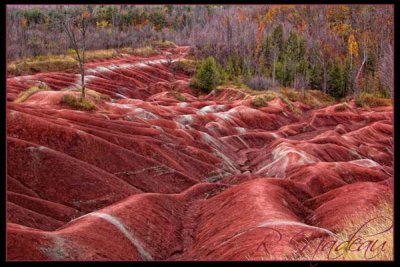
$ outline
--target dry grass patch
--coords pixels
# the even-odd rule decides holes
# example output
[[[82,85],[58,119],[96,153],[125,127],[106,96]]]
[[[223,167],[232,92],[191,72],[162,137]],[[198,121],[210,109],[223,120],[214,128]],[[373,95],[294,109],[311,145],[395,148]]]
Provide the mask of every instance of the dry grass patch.
[[[288,99],[285,95],[281,95],[280,98],[286,105],[287,103],[288,108],[294,113],[297,115],[301,115],[303,113],[302,110],[297,107],[293,104],[291,100]]]
[[[319,90],[307,90],[306,92],[312,97],[318,100],[321,104],[325,106],[330,105],[336,102],[334,98],[331,96],[327,94],[326,94]]]
[[[338,105],[334,107],[334,111],[338,112],[342,112],[348,110],[352,111],[350,110],[352,110],[351,107],[350,108],[347,104],[343,103],[343,104]]]
[[[175,43],[171,41],[166,40],[164,41],[159,41],[154,43],[154,45],[162,49],[172,48],[176,48],[176,44]]]
[[[181,61],[176,61],[171,64],[171,67],[173,71],[178,72],[182,72],[187,75],[191,76],[192,74],[193,76],[196,71],[197,64],[195,61],[191,60],[179,60]]]
[[[90,96],[93,97],[96,102],[100,102],[102,100],[110,100],[111,98],[107,95],[103,94],[91,89],[87,88],[85,88],[85,94]],[[80,87],[74,87],[76,88],[68,89],[70,91],[74,91],[81,92],[82,90],[82,88]]]
[[[86,99],[81,99],[74,96],[75,95],[69,95],[69,94],[63,96],[60,101],[61,104],[64,105],[68,106],[74,109],[82,110],[87,111],[92,111],[96,109],[96,106],[89,100],[85,98]]]
[[[294,90],[290,88],[284,87],[279,90],[279,92],[283,95],[289,100],[294,102],[295,101],[301,101],[303,97],[302,98],[301,92]]]
[[[305,90],[304,93],[300,91],[285,87],[281,88],[277,91],[267,90],[258,91],[250,88],[244,84],[237,84],[230,82],[228,82],[218,87],[220,92],[226,88],[238,90],[247,96],[254,96],[262,98],[266,102],[270,101],[277,97],[279,97],[288,107],[294,114],[299,115],[303,114],[303,111],[292,102],[300,102],[308,105],[313,108],[319,108],[328,106],[337,103],[334,98],[318,90]],[[261,100],[257,100],[256,105],[261,104]]]
[[[388,106],[392,105],[392,100],[389,98],[384,98],[378,95],[369,93],[361,93],[359,97],[356,99],[355,100],[355,104],[359,107],[367,106],[369,107],[373,107]]]
[[[268,102],[276,98],[277,97],[279,97],[279,94],[273,91],[265,91],[263,92],[257,92],[256,96],[253,100],[252,105],[257,108],[262,107],[267,107],[268,105],[267,101]]]
[[[279,96],[276,92],[272,91],[268,91],[266,92],[261,94],[261,95],[266,101],[270,101],[276,98],[276,97],[280,97]]]
[[[75,59],[70,56],[60,55],[50,55],[48,56],[40,56],[17,61],[11,63],[7,65],[7,72],[12,75],[16,76],[25,75],[30,75],[36,73],[48,72],[61,71],[70,71],[78,68],[78,63]]]
[[[110,59],[116,57],[120,55],[115,49],[100,49],[102,50],[97,50],[85,51],[85,61],[88,62],[98,60],[106,59]],[[77,59],[76,54],[73,50],[71,55],[75,58],[73,59]]]
[[[334,111],[341,112],[345,111],[347,110],[347,106],[344,104],[340,104],[342,105],[335,106]]]
[[[295,255],[295,259],[310,260],[346,260],[350,261],[365,260],[393,260],[393,206],[391,200],[384,200],[378,205],[372,208],[368,214],[357,213],[343,219],[346,223],[345,230],[337,234],[336,243],[332,247],[326,248],[324,252],[320,250],[316,251],[317,244],[321,244],[321,239],[314,240],[316,246],[311,249],[301,254]]]
[[[256,96],[252,102],[253,107],[257,108],[264,107],[268,106],[268,104],[265,98],[260,96]]]
[[[8,63],[7,68],[7,73],[14,76],[28,75],[45,72],[54,72],[77,71],[79,68],[77,57],[74,50],[70,49],[66,55],[41,55],[39,56],[26,58]],[[118,49],[109,49],[91,50],[85,51],[85,61],[88,62],[106,59],[110,59],[127,54],[133,54],[133,55],[146,57],[158,54],[158,53],[152,46],[147,46],[145,47],[133,49],[129,47]]]
[[[36,93],[40,91],[51,91],[51,88],[44,84],[39,84],[41,85],[31,87],[27,90],[20,93],[14,101],[16,103],[22,103],[24,102],[30,97]]]
[[[307,239],[300,241],[294,252],[284,256],[285,260],[302,261],[375,261],[392,261],[394,257],[393,252],[393,233],[393,200],[382,200],[377,206],[372,208],[368,214],[357,212],[348,217],[343,217],[345,224],[344,230],[338,233],[335,233],[336,237]],[[254,259],[250,254],[245,258],[248,260],[275,260],[274,256],[270,254],[266,251],[264,255],[259,255]]]
[[[159,54],[158,53],[154,48],[150,46],[145,46],[147,47],[137,48],[132,51],[132,53],[136,56],[147,57],[155,55]]]
[[[305,90],[304,93],[290,88],[281,88],[279,92],[289,100],[294,102],[297,101],[301,102],[310,106],[314,108],[319,108],[334,104],[336,102],[334,98],[318,90]]]

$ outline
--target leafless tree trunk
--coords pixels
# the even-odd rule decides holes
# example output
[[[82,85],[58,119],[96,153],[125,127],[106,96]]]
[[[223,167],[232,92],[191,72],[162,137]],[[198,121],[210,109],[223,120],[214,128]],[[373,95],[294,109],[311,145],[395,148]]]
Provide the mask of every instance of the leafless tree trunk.
[[[354,97],[355,99],[359,97],[360,91],[359,84],[358,86],[359,77],[361,73],[364,68],[366,62],[368,58],[367,47],[367,40],[364,40],[363,56],[363,60],[361,64],[359,69],[355,78],[354,85]]]
[[[274,49],[273,54],[273,63],[272,78],[272,89],[275,90],[275,80],[276,64],[276,57],[277,53],[276,49]]]
[[[320,62],[322,66],[323,74],[323,83],[322,88],[324,93],[327,93],[327,81],[328,77],[327,68],[327,63],[326,61],[321,54],[323,53],[320,50],[320,57],[318,57],[318,59]]]
[[[119,51],[121,44],[121,42],[119,38],[120,29],[121,17],[121,6],[116,6],[117,8],[117,13],[112,12],[112,27],[113,37],[116,42],[117,50],[118,51]]]
[[[228,46],[231,51],[232,43],[232,28],[230,15],[228,12],[226,19],[226,26],[227,42]]]
[[[81,84],[82,88],[81,101],[85,98],[85,58],[86,42],[87,20],[89,13],[84,13],[88,11],[86,11],[77,18],[71,18],[69,14],[67,14],[67,10],[64,10],[64,17],[61,22],[70,41],[72,45],[74,52],[76,53],[79,65],[81,77]],[[79,44],[79,40],[75,30],[77,28],[81,36],[81,44]]]
[[[389,45],[389,46],[385,48],[383,52],[383,56],[381,60],[379,70],[379,74],[382,84],[386,86],[390,91],[389,93],[391,97],[393,93],[393,50],[391,45]]]
[[[327,93],[327,79],[328,77],[326,64],[324,64],[323,67],[323,92],[326,93]]]

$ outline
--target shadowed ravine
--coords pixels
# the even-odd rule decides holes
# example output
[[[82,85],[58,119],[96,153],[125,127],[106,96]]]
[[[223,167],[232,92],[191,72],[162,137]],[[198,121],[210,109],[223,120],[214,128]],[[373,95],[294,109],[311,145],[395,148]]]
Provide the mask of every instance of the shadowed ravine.
[[[86,87],[109,97],[96,102],[97,110],[93,112],[76,111],[59,104],[62,96],[73,92],[62,90],[79,85],[80,75],[69,73],[44,73],[7,79],[7,259],[12,260],[254,260],[269,258],[284,259],[296,251],[295,239],[333,236],[344,227],[343,218],[361,212],[366,213],[382,199],[390,198],[393,188],[393,107],[359,108],[350,102],[343,111],[336,111],[335,105],[316,109],[297,103],[303,114],[297,115],[279,98],[269,101],[268,106],[256,109],[251,104],[252,97],[230,88],[197,97],[189,87],[190,77],[178,71],[174,78],[164,55],[148,58],[129,56],[87,64]],[[34,85],[39,81],[46,84],[53,90],[37,92],[22,103],[13,103],[19,93]],[[189,47],[179,47],[172,51],[174,60],[180,60],[186,56]],[[88,94],[89,99],[96,101],[93,96]]]

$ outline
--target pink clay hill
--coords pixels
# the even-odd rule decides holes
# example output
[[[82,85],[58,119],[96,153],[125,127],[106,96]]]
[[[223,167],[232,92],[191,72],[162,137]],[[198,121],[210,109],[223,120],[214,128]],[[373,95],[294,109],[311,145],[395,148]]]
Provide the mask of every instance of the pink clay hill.
[[[391,198],[393,179],[393,107],[362,109],[349,102],[347,109],[336,111],[333,106],[313,109],[304,104],[298,105],[304,115],[295,114],[279,97],[269,101],[267,106],[258,108],[251,105],[251,99],[239,91],[227,89],[218,94],[198,96],[189,87],[190,77],[180,72],[173,76],[165,61],[165,54],[146,58],[129,56],[86,64],[86,86],[92,90],[86,97],[95,104],[95,111],[82,111],[60,104],[63,95],[74,94],[79,98],[79,92],[64,90],[79,86],[80,75],[69,73],[49,73],[7,78],[7,260],[237,260],[284,259],[297,251],[296,243],[308,238],[331,237],[344,228],[344,217],[368,212],[382,200]],[[44,83],[52,90],[37,92],[22,103],[13,103],[19,93],[35,85],[38,80]],[[173,60],[180,60],[186,56],[189,47],[178,47]],[[103,95],[99,100],[93,92]]]

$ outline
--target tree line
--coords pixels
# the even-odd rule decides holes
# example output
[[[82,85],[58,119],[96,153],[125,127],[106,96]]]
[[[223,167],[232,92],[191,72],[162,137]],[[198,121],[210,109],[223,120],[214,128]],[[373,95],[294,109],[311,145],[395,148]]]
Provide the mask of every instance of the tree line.
[[[180,45],[193,45],[193,55],[198,58],[213,57],[229,80],[247,83],[253,89],[274,89],[282,86],[300,89],[318,89],[338,98],[363,92],[372,92],[391,97],[392,90],[393,60],[393,7],[383,5],[376,6],[368,5],[271,5],[249,6],[167,6],[100,5],[96,6],[71,6],[66,9],[54,6],[7,7],[7,27],[8,33],[7,60],[52,53],[62,53],[75,46],[65,34],[59,19],[66,11],[71,15],[88,11],[85,49],[100,49],[144,46],[156,40],[168,40]]]

